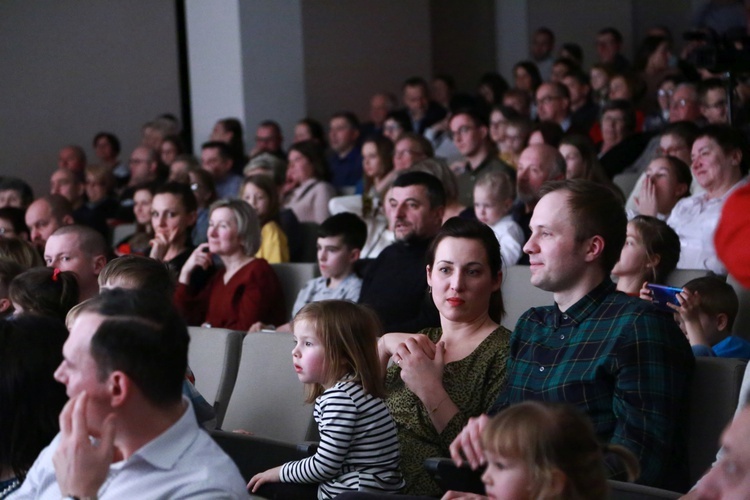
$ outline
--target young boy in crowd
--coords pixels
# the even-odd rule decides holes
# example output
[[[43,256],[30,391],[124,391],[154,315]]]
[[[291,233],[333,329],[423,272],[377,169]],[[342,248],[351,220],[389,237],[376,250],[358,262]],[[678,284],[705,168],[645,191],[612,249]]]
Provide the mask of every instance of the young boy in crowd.
[[[731,334],[733,324],[739,309],[738,298],[733,288],[721,279],[713,275],[692,280],[685,285],[682,292],[677,295],[682,306],[675,308],[675,319],[688,339],[696,356],[724,357],[750,359],[750,342]]]
[[[499,171],[489,171],[477,180],[474,187],[474,208],[477,219],[492,228],[500,244],[502,260],[506,266],[516,265],[522,254],[522,249],[525,242],[523,231],[519,224],[515,222],[509,212],[515,198],[515,184],[505,172]]]
[[[351,213],[345,212],[328,217],[318,228],[317,249],[317,258],[321,276],[308,281],[298,294],[292,310],[292,319],[304,305],[312,302],[329,299],[341,299],[356,302],[359,298],[362,280],[354,271],[354,265],[359,259],[361,250],[367,238],[367,226],[359,217]],[[292,330],[289,323],[278,326],[257,323],[250,328],[250,332],[271,329],[287,332]]]
[[[135,255],[125,255],[112,260],[104,266],[98,277],[99,290],[118,288],[134,290],[148,290],[156,294],[161,294],[171,300],[174,294],[176,279],[167,265],[154,259]],[[216,428],[216,416],[213,406],[207,402],[195,387],[195,376],[188,365],[185,381],[183,383],[183,395],[190,399],[199,425],[208,430]],[[77,314],[76,310],[72,308],[65,323],[72,324],[71,314]]]

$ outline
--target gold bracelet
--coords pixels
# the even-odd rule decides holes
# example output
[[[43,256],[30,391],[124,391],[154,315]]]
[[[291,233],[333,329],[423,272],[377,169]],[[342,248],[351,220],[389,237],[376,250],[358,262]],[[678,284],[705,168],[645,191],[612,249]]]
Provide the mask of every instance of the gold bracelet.
[[[446,396],[432,409],[430,411],[430,415],[434,414],[439,408],[445,400],[450,399],[450,396]]]

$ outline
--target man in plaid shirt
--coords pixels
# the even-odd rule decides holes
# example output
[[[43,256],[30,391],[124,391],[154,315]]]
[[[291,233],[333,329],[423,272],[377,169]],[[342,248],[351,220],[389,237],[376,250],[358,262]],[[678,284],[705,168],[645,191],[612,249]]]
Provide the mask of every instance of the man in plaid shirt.
[[[541,199],[536,206],[530,223],[532,234],[523,250],[530,256],[531,284],[554,293],[555,305],[532,308],[521,316],[511,337],[511,357],[508,364],[508,380],[490,413],[495,413],[514,403],[530,399],[574,404],[589,415],[603,443],[623,445],[637,456],[642,470],[639,482],[654,486],[677,488],[683,485],[675,466],[686,463],[681,454],[681,415],[685,415],[688,383],[694,362],[689,345],[670,315],[661,313],[648,302],[617,292],[609,276],[624,244],[627,220],[622,206],[608,189],[588,181],[577,180],[549,183],[544,186]],[[488,417],[483,416],[472,420],[451,446],[452,458],[460,463],[463,456],[474,468],[485,461],[478,437]],[[618,477],[624,466],[608,454],[607,464],[613,477]]]

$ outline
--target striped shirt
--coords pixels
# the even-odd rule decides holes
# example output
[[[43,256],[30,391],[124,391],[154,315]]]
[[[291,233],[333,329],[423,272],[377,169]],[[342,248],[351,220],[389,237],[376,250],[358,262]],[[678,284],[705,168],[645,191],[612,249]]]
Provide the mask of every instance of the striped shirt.
[[[299,461],[286,463],[281,467],[280,478],[282,482],[307,483],[319,483],[318,498],[323,499],[331,498],[348,491],[360,491],[396,493],[403,489],[404,483],[399,467],[399,446],[395,425],[383,401],[365,393],[361,385],[355,382],[343,380],[317,398],[313,414],[319,428],[320,442],[316,455]]]
[[[514,403],[529,400],[570,403],[577,406],[591,418],[595,431],[601,440],[626,447],[638,457],[642,471],[639,482],[656,486],[663,484],[670,460],[676,459],[677,433],[694,361],[689,345],[670,315],[664,314],[648,303],[616,291],[609,278],[564,312],[553,306],[531,308],[521,316],[511,337],[506,386],[499,396],[492,411],[496,412]]]

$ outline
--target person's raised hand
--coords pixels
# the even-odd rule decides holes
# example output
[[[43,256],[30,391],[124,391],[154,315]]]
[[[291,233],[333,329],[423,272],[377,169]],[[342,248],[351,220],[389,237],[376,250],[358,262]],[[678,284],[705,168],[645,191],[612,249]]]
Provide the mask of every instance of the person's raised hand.
[[[88,394],[84,391],[67,402],[59,417],[60,429],[60,441],[52,459],[59,488],[63,495],[78,497],[96,497],[99,489],[106,479],[114,455],[115,415],[110,413],[103,421],[99,441],[93,444],[90,438],[86,412],[88,401]]]
[[[196,247],[181,269],[178,281],[183,284],[189,284],[190,275],[195,268],[199,267],[203,269],[208,269],[213,263],[210,252],[208,251],[209,245],[208,243],[202,243]]]

